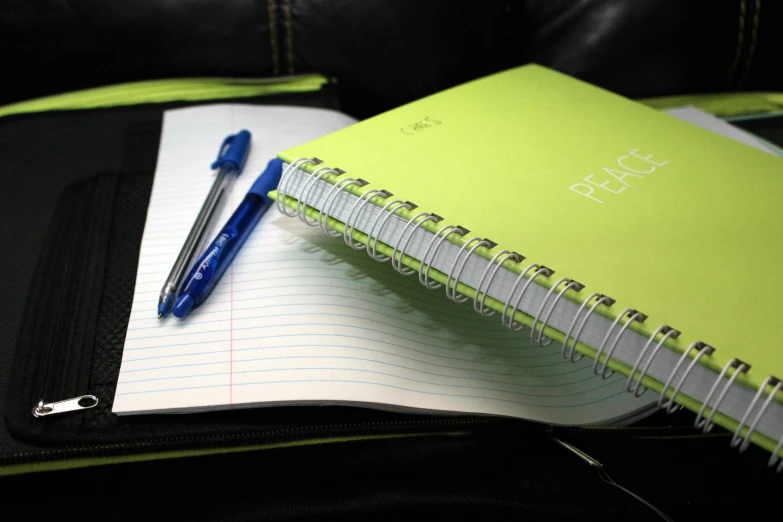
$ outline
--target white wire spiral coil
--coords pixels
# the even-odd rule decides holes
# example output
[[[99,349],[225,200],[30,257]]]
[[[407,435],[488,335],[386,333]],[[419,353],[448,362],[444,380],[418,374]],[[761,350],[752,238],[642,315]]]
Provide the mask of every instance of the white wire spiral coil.
[[[352,206],[341,233],[329,228],[329,218],[339,194],[350,186],[363,187],[369,183],[361,179],[340,178],[345,172],[339,169],[321,166],[323,162],[317,158],[300,158],[285,166],[277,191],[277,206],[279,211],[289,217],[297,216],[310,227],[318,225],[325,234],[334,237],[342,235],[345,243],[355,250],[365,249],[369,256],[379,262],[391,261],[392,268],[404,276],[418,272],[419,283],[430,289],[445,287],[446,298],[462,304],[470,298],[457,290],[468,260],[480,248],[491,250],[498,245],[490,239],[478,237],[465,240],[470,231],[459,225],[445,224],[439,215],[427,212],[419,212],[407,219],[395,244],[386,246],[392,251],[390,256],[378,253],[378,242],[391,217],[403,209],[413,212],[418,205],[402,199],[389,200],[393,194],[386,190],[371,189],[361,194]],[[657,406],[671,414],[680,407],[676,400],[700,359],[714,355],[716,348],[695,340],[680,356],[662,387]],[[729,444],[742,452],[746,450],[764,415],[783,387],[783,381],[769,375],[746,408]],[[708,434],[714,426],[713,420],[731,387],[737,385],[738,376],[750,370],[750,365],[734,358],[727,363],[715,379],[694,420],[694,426]],[[678,338],[682,332],[662,323],[649,337],[633,363],[626,382],[626,390],[638,398],[648,390],[642,383],[655,359],[668,340]],[[596,350],[592,370],[604,379],[611,377],[615,372],[608,366],[622,337],[633,323],[645,323],[647,316],[635,309],[627,308],[617,315]],[[516,320],[523,297],[538,277],[550,278],[556,272],[547,266],[533,263],[518,272],[516,280],[502,305],[501,324],[512,331],[519,331],[525,326]],[[572,362],[580,361],[585,355],[576,351],[586,325],[600,306],[611,307],[616,301],[605,294],[594,292],[582,301],[565,334],[561,349],[563,358]],[[553,342],[543,334],[554,310],[567,293],[575,294],[584,290],[584,285],[564,276],[550,286],[532,321],[530,336],[533,342],[543,347]],[[495,315],[495,310],[486,305],[489,290],[501,269],[511,263],[520,266],[526,257],[516,252],[501,250],[492,257],[482,274],[473,296],[473,311],[483,316]],[[438,224],[439,228],[434,232],[416,270],[402,263],[414,234],[426,223]],[[442,246],[453,236],[459,237],[462,244],[448,271],[440,274],[445,278],[445,285],[430,278],[432,265]],[[329,191],[315,221],[307,217],[306,212],[315,186],[329,174],[339,177]],[[294,209],[286,203],[293,175],[309,164],[314,170],[304,181]],[[362,214],[369,208],[368,203],[381,209],[369,227],[365,243],[361,244],[353,237]],[[783,433],[766,464],[783,473]]]

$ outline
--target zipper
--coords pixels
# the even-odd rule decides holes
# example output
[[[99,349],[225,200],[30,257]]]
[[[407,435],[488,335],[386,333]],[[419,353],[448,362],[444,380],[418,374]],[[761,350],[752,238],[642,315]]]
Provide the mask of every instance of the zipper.
[[[223,435],[148,438],[126,443],[66,446],[48,450],[20,453],[0,457],[0,465],[20,464],[41,461],[81,458],[110,457],[134,454],[144,452],[221,448],[295,441],[305,436],[340,437],[358,431],[368,435],[383,430],[397,430],[392,434],[402,436],[415,429],[431,431],[443,428],[453,429],[472,426],[483,426],[502,423],[506,419],[487,417],[481,418],[398,421],[325,425],[258,432],[251,432]]]
[[[597,426],[591,427],[587,426],[581,427],[566,427],[556,428],[552,430],[552,434],[565,433],[584,435],[596,435],[603,436],[609,434],[622,434],[634,438],[676,437],[679,436],[691,436],[697,433],[692,424],[686,425],[652,426],[639,426],[601,427]]]
[[[48,402],[53,393],[54,382],[56,371],[56,364],[57,348],[61,345],[60,341],[63,329],[64,311],[69,294],[69,285],[72,275],[70,254],[67,254],[64,261],[63,280],[60,286],[60,291],[52,329],[48,344],[44,353],[44,373],[42,387],[39,401],[32,407],[32,414],[35,418],[88,409],[98,405],[99,399],[93,395],[85,395],[66,399],[54,402]]]
[[[61,333],[62,329],[64,302],[64,297],[67,293],[67,284],[70,278],[69,271],[70,260],[67,256],[64,262],[64,274],[60,297],[58,301],[57,309],[54,322],[47,349],[45,353],[44,366],[45,370],[44,377],[41,403],[43,403],[45,398],[49,397],[52,392],[54,377],[56,345]]]
[[[144,438],[133,442],[66,446],[34,452],[25,452],[0,457],[0,466],[64,459],[112,457],[149,452],[219,449],[249,445],[268,444],[300,440],[305,437],[338,437],[357,432],[367,435],[383,431],[396,430],[391,434],[401,436],[417,430],[432,432],[439,429],[453,429],[499,425],[509,420],[501,417],[473,417],[461,419],[450,419],[372,422],[324,425],[255,432],[248,432],[219,435],[199,435],[175,437]],[[580,434],[630,434],[648,436],[658,433],[671,433],[672,429],[679,431],[678,427],[556,427],[535,424],[541,428],[530,431],[535,434],[551,436],[564,433]],[[683,427],[684,432],[690,427]]]
[[[97,397],[93,395],[85,395],[51,403],[47,403],[43,400],[40,400],[37,405],[33,408],[32,413],[34,417],[40,417],[69,412],[92,408],[96,406],[99,401]]]

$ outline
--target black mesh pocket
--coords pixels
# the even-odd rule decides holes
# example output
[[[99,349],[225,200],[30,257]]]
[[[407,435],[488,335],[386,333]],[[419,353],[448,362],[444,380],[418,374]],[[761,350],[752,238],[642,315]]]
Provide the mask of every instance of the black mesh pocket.
[[[114,417],[110,413],[133,293],[137,260],[152,180],[152,175],[130,175],[100,174],[68,187],[60,199],[37,266],[36,275],[29,294],[22,333],[17,349],[5,417],[13,434],[24,440],[52,441],[83,440],[90,427],[104,424]],[[37,417],[32,413],[37,404],[61,401],[89,394],[99,398],[96,407],[76,413],[56,414]]]
[[[52,445],[78,445],[80,454],[91,453],[90,443],[103,454],[188,448],[221,447],[342,436],[416,433],[512,424],[541,433],[545,427],[518,421],[485,418],[412,415],[351,407],[304,406],[230,410],[187,414],[117,416],[111,412],[133,297],[137,266],[152,181],[151,174],[97,175],[70,188],[62,197],[41,258],[25,314],[25,327],[17,351],[6,419],[13,436],[30,443]],[[100,400],[95,407],[71,413],[36,418],[31,411],[38,400],[57,400],[92,393]],[[66,278],[61,271],[65,258],[70,259]],[[58,311],[53,308],[52,301],[63,303]],[[48,396],[41,391],[50,381]]]
[[[96,347],[90,372],[90,389],[103,399],[85,418],[88,425],[98,427],[114,426],[116,418],[111,413],[111,399],[114,395],[121,362],[124,342],[132,303],[140,243],[143,232],[151,185],[151,176],[123,176],[118,183],[114,208],[112,232],[108,240],[103,294],[98,311],[97,327],[95,333]]]

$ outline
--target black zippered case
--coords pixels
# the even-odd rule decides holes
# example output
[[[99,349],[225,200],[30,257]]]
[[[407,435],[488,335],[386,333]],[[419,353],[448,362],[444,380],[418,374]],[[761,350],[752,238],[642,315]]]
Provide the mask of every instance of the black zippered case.
[[[551,442],[553,435],[598,452],[595,456],[621,473],[639,474],[633,460],[642,455],[660,455],[660,463],[682,451],[685,457],[672,460],[690,469],[693,481],[721,467],[719,458],[705,466],[698,452],[718,455],[762,477],[763,484],[772,484],[764,466],[765,456],[753,448],[740,458],[729,449],[725,434],[697,440],[691,426],[692,416],[657,414],[633,427],[616,429],[556,429],[520,420],[467,416],[450,417],[404,414],[349,407],[285,407],[234,410],[177,415],[115,416],[111,408],[131,305],[140,244],[152,182],[162,114],[168,106],[135,107],[133,121],[122,120],[129,108],[114,111],[124,123],[122,166],[96,173],[86,172],[59,194],[37,259],[22,260],[35,265],[8,382],[2,401],[7,433],[0,433],[0,470],[32,471],[43,467],[66,468],[95,459],[140,460],[189,454],[212,454],[286,446],[308,446],[328,442],[383,441],[377,457],[385,462],[397,461],[418,450],[427,452],[440,444],[450,448],[457,439],[470,446],[503,447],[515,452],[509,459],[523,458],[532,467],[508,479],[529,489],[534,477],[533,496],[521,501],[507,498],[508,490],[488,502],[511,503],[521,512],[537,491],[583,488],[585,465]],[[38,404],[74,398],[92,394],[100,399],[96,407],[59,415],[34,416],[33,411]],[[238,102],[334,106],[328,91],[310,95],[244,100]],[[616,506],[594,505],[596,513],[646,513],[644,507],[612,492]],[[652,465],[648,480],[651,485],[669,473]],[[69,129],[65,113],[51,116],[51,125]],[[593,474],[590,487],[602,492],[602,485]],[[651,494],[659,500],[667,497],[662,489]],[[498,461],[499,477],[510,472]],[[16,138],[2,135],[7,129],[0,128],[0,141]],[[559,463],[556,474],[549,466],[551,462]],[[33,145],[25,154],[37,154]],[[79,151],[74,151],[73,161],[77,164]]]
[[[33,443],[78,444],[75,454],[109,455],[118,452],[131,453],[136,446],[145,452],[248,445],[326,437],[457,430],[469,425],[488,425],[502,421],[490,418],[455,418],[408,416],[354,408],[293,407],[258,410],[247,409],[191,415],[146,415],[121,418],[110,413],[131,306],[138,255],[152,180],[149,174],[106,174],[95,175],[68,188],[57,206],[33,282],[11,382],[6,419],[13,435]],[[76,398],[93,394],[99,401],[96,407],[76,412],[35,416],[39,404]],[[100,443],[100,451],[89,451],[86,445]],[[73,449],[59,448],[59,455],[72,454]]]
[[[483,417],[455,417],[406,415],[349,407],[296,407],[234,410],[183,415],[149,415],[118,417],[111,410],[132,299],[140,245],[152,183],[163,111],[174,104],[138,107],[122,135],[123,169],[85,174],[65,188],[56,202],[33,274],[4,402],[4,416],[11,438],[26,445],[16,452],[12,446],[0,451],[0,465],[18,465],[57,461],[66,465],[74,459],[127,456],[189,450],[215,451],[278,444],[453,432],[505,425],[541,433],[545,429],[542,425]],[[232,102],[308,105],[336,108],[336,97],[331,85],[319,92],[267,97]],[[99,401],[95,407],[74,412],[38,416],[33,412],[43,404],[78,398],[93,394]],[[68,131],[64,113],[32,116]],[[80,157],[76,151],[70,159],[77,165]],[[121,114],[131,109],[104,109]]]

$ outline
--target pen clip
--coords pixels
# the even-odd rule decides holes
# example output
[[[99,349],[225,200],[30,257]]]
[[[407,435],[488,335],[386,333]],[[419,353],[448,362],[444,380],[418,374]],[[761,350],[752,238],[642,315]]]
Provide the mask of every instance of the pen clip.
[[[247,130],[242,130],[236,134],[227,136],[220,146],[216,160],[212,163],[210,168],[214,170],[228,165],[234,168],[237,172],[241,172],[243,168],[248,155],[251,135]]]

